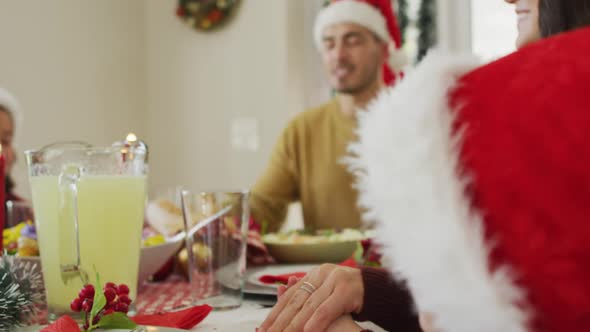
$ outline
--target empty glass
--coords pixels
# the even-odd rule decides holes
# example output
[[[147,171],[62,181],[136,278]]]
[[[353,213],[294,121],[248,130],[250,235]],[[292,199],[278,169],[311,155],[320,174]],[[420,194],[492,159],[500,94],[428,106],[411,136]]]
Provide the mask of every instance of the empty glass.
[[[204,192],[192,193],[183,189],[181,196],[185,228],[187,234],[186,241],[188,252],[188,267],[193,302],[197,304],[207,304],[218,310],[235,308],[240,306],[242,301],[244,280],[246,265],[246,250],[249,214],[248,201],[248,192]]]

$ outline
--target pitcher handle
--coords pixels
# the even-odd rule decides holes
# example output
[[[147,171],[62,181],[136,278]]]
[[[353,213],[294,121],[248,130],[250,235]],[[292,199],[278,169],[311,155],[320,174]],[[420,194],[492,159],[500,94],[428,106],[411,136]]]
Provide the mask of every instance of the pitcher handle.
[[[58,179],[59,194],[58,235],[58,241],[60,261],[60,271],[64,282],[74,277],[79,276],[84,284],[88,284],[88,274],[83,270],[81,265],[80,244],[79,224],[78,215],[78,182],[83,170],[81,166],[70,164],[63,167]],[[70,247],[74,243],[74,250]]]

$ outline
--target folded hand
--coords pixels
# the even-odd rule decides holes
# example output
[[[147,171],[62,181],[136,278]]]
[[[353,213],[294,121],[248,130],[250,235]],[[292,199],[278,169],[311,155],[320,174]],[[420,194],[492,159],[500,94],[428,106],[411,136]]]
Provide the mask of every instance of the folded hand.
[[[363,302],[364,290],[361,272],[359,269],[329,264],[325,264],[314,269],[301,279],[291,278],[287,286],[279,287],[279,300],[260,328],[258,332],[291,331],[311,331],[316,332],[325,331],[337,320],[344,315],[361,312]]]

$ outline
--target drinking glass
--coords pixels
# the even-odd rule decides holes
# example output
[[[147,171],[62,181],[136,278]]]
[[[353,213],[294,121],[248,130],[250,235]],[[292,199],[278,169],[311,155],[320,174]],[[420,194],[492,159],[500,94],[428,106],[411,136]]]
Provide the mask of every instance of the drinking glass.
[[[194,304],[208,304],[216,310],[238,308],[242,303],[244,281],[246,266],[246,252],[249,212],[247,191],[229,192],[214,191],[204,192],[191,192],[183,189],[181,196],[186,235],[186,247],[193,249],[188,251],[188,266],[192,299]]]

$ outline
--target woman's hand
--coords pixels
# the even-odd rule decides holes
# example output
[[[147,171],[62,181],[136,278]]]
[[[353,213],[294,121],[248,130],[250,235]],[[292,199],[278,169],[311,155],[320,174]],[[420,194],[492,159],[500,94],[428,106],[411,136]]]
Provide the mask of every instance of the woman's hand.
[[[288,288],[296,284],[301,279],[293,276],[292,276],[288,278],[288,282],[287,285],[279,285],[277,293],[277,297],[279,298],[286,292]]]
[[[332,264],[325,264],[312,270],[300,280],[290,279],[288,287],[279,287],[279,300],[258,331],[263,332],[288,331],[311,331],[315,332],[324,331],[342,315],[360,312],[363,304],[364,288],[361,272],[359,269],[340,266]]]

